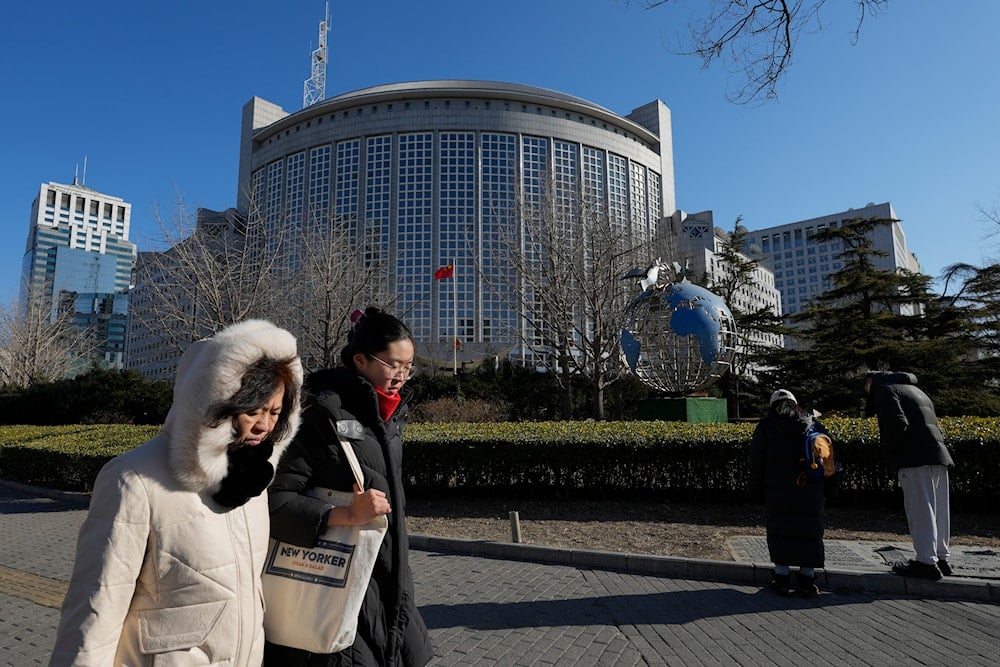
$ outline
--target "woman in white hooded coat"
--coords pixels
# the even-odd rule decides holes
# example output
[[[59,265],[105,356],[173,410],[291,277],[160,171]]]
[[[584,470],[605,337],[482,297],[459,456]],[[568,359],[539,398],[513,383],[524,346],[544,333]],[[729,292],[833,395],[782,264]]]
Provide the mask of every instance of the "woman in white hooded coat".
[[[152,440],[108,462],[96,479],[87,518],[81,527],[75,563],[50,665],[261,665],[263,650],[263,612],[260,576],[268,545],[269,523],[266,493],[262,493],[273,477],[274,468],[298,427],[302,369],[293,335],[263,320],[249,320],[230,326],[211,338],[194,342],[181,358],[175,382],[173,403],[161,431]]]

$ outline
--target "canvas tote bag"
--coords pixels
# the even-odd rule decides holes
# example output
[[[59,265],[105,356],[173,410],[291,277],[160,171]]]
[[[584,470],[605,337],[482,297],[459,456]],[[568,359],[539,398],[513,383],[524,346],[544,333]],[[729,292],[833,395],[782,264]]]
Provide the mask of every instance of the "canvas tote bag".
[[[335,653],[352,645],[355,640],[358,618],[381,542],[388,526],[387,518],[382,515],[361,526],[334,526],[321,533],[314,547],[304,547],[271,539],[262,577],[265,606],[264,627],[266,639],[272,643],[322,654]],[[306,494],[324,500],[335,506],[350,506],[355,494],[316,487]],[[352,445],[338,433],[339,441],[359,487],[364,488],[362,473]]]

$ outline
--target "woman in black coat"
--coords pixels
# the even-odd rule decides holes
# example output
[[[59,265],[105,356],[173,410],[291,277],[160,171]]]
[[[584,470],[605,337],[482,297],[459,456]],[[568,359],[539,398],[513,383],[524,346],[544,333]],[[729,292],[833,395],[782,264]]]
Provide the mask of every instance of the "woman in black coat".
[[[824,568],[824,484],[822,480],[813,480],[804,475],[805,455],[805,431],[815,420],[799,406],[791,392],[780,388],[772,394],[770,406],[756,428],[751,441],[749,489],[754,502],[764,504],[767,540],[770,557],[775,566],[771,588],[783,596],[790,593],[790,566],[799,566],[797,592],[810,598],[819,592],[815,582],[815,568]],[[825,433],[825,429],[816,421],[817,428]]]
[[[299,432],[278,466],[276,477],[269,490],[272,538],[311,548],[328,525],[361,525],[382,514],[388,519],[388,529],[383,540],[359,616],[355,644],[334,654],[320,655],[269,643],[265,647],[265,665],[286,667],[298,665],[321,666],[355,665],[421,667],[432,658],[432,649],[425,624],[415,604],[412,575],[409,567],[402,468],[402,432],[407,420],[410,390],[404,384],[413,372],[414,345],[409,330],[397,318],[371,306],[363,314],[355,310],[347,346],[340,352],[344,366],[313,373],[305,384],[310,397],[303,414]],[[358,489],[342,452],[334,426],[351,431],[350,438],[362,468],[366,490]],[[338,507],[303,494],[314,486],[343,491],[354,489],[355,497],[352,506]]]

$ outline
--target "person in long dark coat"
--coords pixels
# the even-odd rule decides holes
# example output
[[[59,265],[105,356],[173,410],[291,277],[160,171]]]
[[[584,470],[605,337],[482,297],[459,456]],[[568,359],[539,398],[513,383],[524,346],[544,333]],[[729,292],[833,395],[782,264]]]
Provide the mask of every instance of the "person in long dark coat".
[[[413,373],[414,347],[410,332],[396,317],[371,306],[363,313],[356,311],[346,347],[341,351],[342,366],[313,373],[305,382],[309,396],[303,413],[301,428],[280,463],[269,492],[272,538],[311,548],[328,525],[361,525],[383,514],[389,521],[359,615],[354,645],[333,654],[321,655],[267,642],[264,664],[277,667],[320,666],[423,667],[433,655],[428,632],[415,602],[411,570],[409,565],[402,466],[402,432],[407,420],[410,391],[404,384]],[[361,428],[361,438],[351,440],[364,476],[365,489],[358,489],[342,452],[333,423],[347,425]],[[305,494],[314,486],[356,493],[352,505],[338,507]]]
[[[756,428],[751,440],[749,488],[753,502],[765,505],[765,519],[768,550],[775,569],[770,587],[781,595],[789,595],[791,588],[790,566],[798,566],[797,592],[807,597],[815,596],[819,592],[815,582],[815,569],[824,567],[824,484],[822,480],[812,480],[803,475],[805,432],[815,419],[801,408],[790,391],[779,389],[772,394],[770,406]],[[825,433],[824,429],[817,421],[817,427]]]

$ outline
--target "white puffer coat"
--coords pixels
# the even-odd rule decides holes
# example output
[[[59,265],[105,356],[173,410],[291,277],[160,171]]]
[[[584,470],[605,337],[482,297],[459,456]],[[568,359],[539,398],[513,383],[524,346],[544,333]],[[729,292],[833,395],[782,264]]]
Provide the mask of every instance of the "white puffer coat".
[[[261,665],[263,652],[261,573],[268,544],[269,525],[267,499],[264,493],[231,510],[212,500],[228,469],[227,448],[236,435],[230,419],[214,428],[206,427],[206,411],[215,403],[235,395],[246,369],[264,356],[280,359],[296,358],[293,367],[299,384],[303,378],[293,335],[265,321],[251,320],[230,326],[212,338],[196,342],[183,355],[175,381],[173,405],[158,436],[109,462],[100,472],[94,486],[89,513],[80,531],[74,568],[50,665],[235,665]],[[295,402],[284,438],[275,441],[270,463],[275,466],[299,425],[299,403]]]

